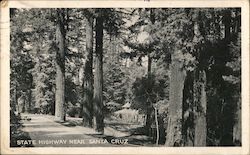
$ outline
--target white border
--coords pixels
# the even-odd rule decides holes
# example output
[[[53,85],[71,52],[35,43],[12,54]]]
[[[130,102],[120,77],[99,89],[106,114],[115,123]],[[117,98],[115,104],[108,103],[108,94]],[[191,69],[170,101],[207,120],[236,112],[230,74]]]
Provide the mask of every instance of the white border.
[[[1,100],[1,153],[6,154],[183,154],[217,154],[215,155],[226,154],[234,155],[243,154],[249,154],[249,110],[249,0],[211,0],[213,1],[205,0],[194,0],[150,1],[96,1],[36,1],[10,0],[7,7],[1,7],[1,51],[0,55],[1,61],[1,88],[0,86]],[[123,8],[138,7],[164,7],[168,8],[173,7],[241,7],[242,11],[242,85],[242,147],[86,147],[82,148],[76,147],[34,148],[10,148],[9,144],[9,81],[10,67],[9,58],[10,45],[9,24],[9,8],[56,8],[92,8],[119,7]]]

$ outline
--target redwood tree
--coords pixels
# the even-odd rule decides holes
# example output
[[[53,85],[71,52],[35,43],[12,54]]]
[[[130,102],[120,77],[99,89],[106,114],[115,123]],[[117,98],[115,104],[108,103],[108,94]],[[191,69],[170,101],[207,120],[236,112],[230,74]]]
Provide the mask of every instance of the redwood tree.
[[[64,10],[62,9],[57,9],[56,11],[57,15],[56,30],[56,43],[57,47],[56,56],[56,87],[55,106],[55,120],[58,121],[62,122],[65,121],[65,77],[65,33],[65,26],[64,28],[65,23]]]
[[[82,111],[83,123],[84,126],[92,127],[93,111],[93,69],[93,45],[93,17],[89,11],[90,10],[86,11],[86,54],[86,59],[84,69],[84,80],[83,87],[84,91],[83,100],[83,107]]]
[[[205,67],[206,69],[206,59],[204,55],[206,55],[205,51],[201,48],[199,49],[198,47],[196,54],[196,58],[199,62],[199,65],[198,63],[194,72],[194,80],[193,93],[194,111],[195,112],[194,119],[194,146],[206,146],[207,130],[206,114],[207,104],[206,83],[207,83],[206,72]],[[200,24],[197,22],[201,20],[199,11],[196,11],[197,17],[195,20],[194,25],[194,43],[200,45],[201,40],[203,40],[203,38],[200,31]]]
[[[103,133],[104,131],[104,125],[103,118],[104,120],[103,111],[103,92],[102,94],[103,88],[103,24],[104,20],[102,15],[102,11],[101,9],[97,9],[96,12],[97,13],[95,30],[96,34],[95,33],[96,44],[95,55],[96,53],[95,62],[94,83],[94,98],[93,102],[94,122],[94,129],[98,132]]]
[[[169,105],[168,116],[166,134],[166,140],[165,145],[170,146],[178,146],[183,145],[182,138],[182,111],[183,111],[182,107],[183,99],[183,95],[184,83],[186,74],[185,70],[183,70],[181,62],[178,59],[178,55],[180,51],[176,51],[171,55],[171,59],[170,72],[171,72],[170,79],[170,93],[169,98],[170,96]]]

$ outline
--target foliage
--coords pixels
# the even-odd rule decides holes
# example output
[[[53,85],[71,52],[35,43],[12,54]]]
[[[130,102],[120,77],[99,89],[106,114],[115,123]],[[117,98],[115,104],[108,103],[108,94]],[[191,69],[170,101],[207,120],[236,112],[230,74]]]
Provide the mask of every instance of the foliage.
[[[106,8],[104,9],[63,9],[65,22],[65,54],[65,107],[68,115],[74,117],[81,114],[82,108],[84,89],[83,90],[84,76],[83,69],[87,59],[86,44],[86,17],[90,15],[95,19],[103,19],[103,27],[98,27],[104,32],[99,41],[103,39],[103,42],[93,42],[93,48],[103,46],[103,57],[99,57],[101,61],[98,67],[103,66],[103,73],[100,72],[99,77],[103,76],[103,90],[98,89],[99,96],[103,96],[104,107],[100,106],[99,113],[111,114],[118,110],[122,109],[122,105],[128,102],[132,103],[132,108],[138,109],[146,115],[149,106],[157,109],[162,130],[168,125],[166,121],[172,108],[169,104],[170,95],[174,95],[170,89],[170,77],[174,77],[170,67],[172,62],[176,62],[185,75],[183,87],[183,96],[178,96],[183,99],[182,108],[175,114],[183,118],[176,118],[178,125],[182,126],[181,135],[185,145],[192,145],[189,141],[194,141],[195,118],[199,115],[200,105],[199,94],[200,89],[195,86],[205,85],[207,112],[206,117],[207,133],[207,145],[235,145],[232,141],[233,126],[239,123],[241,92],[241,46],[240,9],[235,8],[135,8],[120,9],[116,8]],[[10,63],[11,67],[10,82],[11,122],[18,125],[10,128],[13,133],[19,130],[19,116],[14,115],[19,98],[25,94],[25,98],[30,102],[34,112],[40,112],[46,114],[54,114],[55,94],[56,56],[57,46],[55,41],[56,37],[56,14],[55,9],[11,9],[11,34]],[[206,74],[206,80],[197,78],[200,71]],[[90,67],[90,71],[96,72],[96,68]],[[98,57],[94,53],[93,58]],[[93,37],[97,34],[93,32]]]
[[[147,77],[137,78],[133,84],[132,91],[134,95],[133,96],[133,101],[136,102],[132,105],[135,109],[139,109],[145,112],[146,108],[145,104],[148,102],[154,104],[165,98],[165,94],[164,89],[166,86],[164,87],[164,81],[158,79],[154,76],[153,75],[151,80],[153,81],[150,86]],[[149,93],[149,89],[151,90],[150,95]]]
[[[35,104],[34,108],[38,108],[41,113],[46,113],[44,114],[53,113],[55,97],[54,98],[55,92],[55,71],[54,62],[53,60],[55,56],[50,54],[44,54],[46,55],[41,55],[37,58],[35,59],[36,63],[36,64],[32,70],[29,71],[33,74],[34,82],[34,90],[33,88],[34,96],[34,100]]]
[[[118,56],[108,57],[105,59],[104,68],[104,92],[103,90],[104,96],[104,102],[115,102],[120,104],[124,104],[125,103],[126,91],[126,87],[125,89],[126,83],[127,78],[124,78],[125,74],[123,70],[117,57],[119,57],[119,54]]]

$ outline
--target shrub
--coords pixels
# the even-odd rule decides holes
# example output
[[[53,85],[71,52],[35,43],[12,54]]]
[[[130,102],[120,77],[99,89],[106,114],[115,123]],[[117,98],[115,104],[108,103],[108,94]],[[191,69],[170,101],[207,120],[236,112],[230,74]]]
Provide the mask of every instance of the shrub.
[[[69,107],[69,108],[67,112],[67,114],[71,117],[76,117],[78,115],[79,117],[81,110],[81,108],[77,106],[73,106]]]

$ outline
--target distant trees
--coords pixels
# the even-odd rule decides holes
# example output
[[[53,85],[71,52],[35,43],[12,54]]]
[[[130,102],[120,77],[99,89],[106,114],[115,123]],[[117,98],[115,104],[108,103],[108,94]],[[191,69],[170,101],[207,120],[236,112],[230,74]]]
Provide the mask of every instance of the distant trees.
[[[27,37],[26,33],[22,31],[23,27],[21,22],[18,22],[13,28],[13,30],[10,35],[11,35],[11,44],[16,45],[10,48],[10,54],[13,58],[10,62],[11,70],[10,79],[11,83],[10,83],[12,87],[10,89],[10,98],[11,108],[14,112],[17,109],[18,105],[17,106],[18,98],[23,95],[22,92],[25,92],[32,81],[30,74],[28,72],[29,69],[32,68],[33,63],[31,62],[29,58],[30,56],[23,46],[24,42]],[[11,18],[12,16],[11,22],[15,22],[16,19],[20,18],[19,14],[19,11],[14,11],[10,12],[10,14]],[[20,53],[15,53],[14,51],[16,50],[20,50]],[[25,67],[21,67],[22,63],[27,65]]]
[[[11,63],[14,66],[11,66],[11,80],[13,77],[13,86],[11,83],[11,89],[15,88],[14,92],[15,92],[14,104],[18,104],[17,99],[21,96],[27,99],[26,103],[28,103],[29,107],[26,106],[28,110],[27,112],[32,112],[36,108],[37,102],[39,107],[46,102],[50,104],[53,102],[53,94],[51,94],[50,80],[54,80],[49,78],[53,74],[50,67],[48,48],[45,44],[50,42],[48,33],[53,27],[48,28],[51,23],[46,21],[46,14],[47,15],[45,10],[34,11],[33,9],[29,10],[23,9],[13,9],[11,16],[12,21],[11,22],[12,32],[11,36],[12,40],[11,45]],[[37,17],[33,19],[33,13]],[[45,41],[41,38],[46,38],[47,40]],[[44,32],[43,36],[40,32]],[[37,101],[34,104],[34,99]],[[26,20],[31,18],[33,20]],[[44,16],[38,16],[42,14]],[[44,24],[45,20],[47,24]],[[26,80],[22,80],[23,77]],[[16,71],[13,69],[18,69]],[[51,84],[53,85],[53,81]],[[19,39],[15,38],[18,37]]]
[[[111,40],[109,39],[105,39],[103,43],[107,45],[106,41],[108,42],[108,46],[104,48],[103,77],[103,100],[105,104],[108,103],[114,103],[120,105],[119,107],[120,107],[128,100],[127,91],[128,78],[126,77],[127,75],[124,63],[123,64],[123,59],[120,54],[124,50],[120,48],[120,44],[122,43],[121,39],[117,36],[113,36]],[[105,109],[108,110],[110,109]]]
[[[34,112],[40,112],[46,114],[53,114],[54,116],[55,110],[54,112],[55,106],[55,102],[54,104],[55,98],[55,91],[54,93],[55,85],[55,78],[54,80],[55,73],[55,69],[54,67],[55,65],[52,60],[56,59],[54,54],[52,57],[50,53],[45,53],[40,55],[34,59],[35,63],[35,67],[31,70],[33,77],[33,83],[34,87],[33,92],[33,96],[35,101],[34,104]]]

